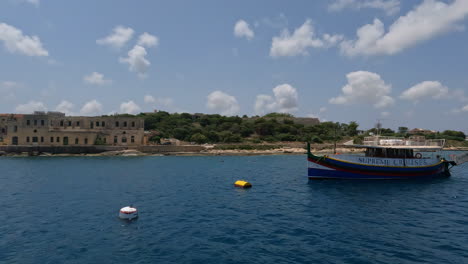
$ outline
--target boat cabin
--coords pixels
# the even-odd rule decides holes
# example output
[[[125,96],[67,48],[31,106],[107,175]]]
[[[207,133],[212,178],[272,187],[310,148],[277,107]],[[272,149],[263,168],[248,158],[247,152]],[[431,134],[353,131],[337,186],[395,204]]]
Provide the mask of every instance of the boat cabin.
[[[369,148],[366,148],[365,156],[368,157],[393,158],[415,158],[413,149],[397,148],[382,148],[368,147]]]

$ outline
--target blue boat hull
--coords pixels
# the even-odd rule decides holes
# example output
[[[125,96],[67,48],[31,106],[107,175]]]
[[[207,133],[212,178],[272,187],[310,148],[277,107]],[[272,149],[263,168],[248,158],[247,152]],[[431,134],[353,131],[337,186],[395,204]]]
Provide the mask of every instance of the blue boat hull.
[[[319,179],[428,179],[442,177],[448,177],[451,175],[443,169],[434,173],[430,174],[420,175],[396,175],[387,174],[389,175],[365,174],[343,171],[324,169],[308,168],[308,176],[310,180]]]

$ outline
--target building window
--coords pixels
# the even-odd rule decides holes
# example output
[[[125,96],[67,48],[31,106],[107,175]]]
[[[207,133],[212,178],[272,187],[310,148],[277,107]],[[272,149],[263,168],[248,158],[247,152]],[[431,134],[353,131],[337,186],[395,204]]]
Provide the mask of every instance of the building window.
[[[99,121],[96,121],[96,127],[99,127],[100,125]]]
[[[60,122],[60,126],[64,126],[64,121],[62,119]]]
[[[68,145],[68,137],[63,137],[63,145]]]
[[[44,126],[45,125],[45,121],[43,120],[41,120],[41,126]]]
[[[127,127],[127,123],[128,122],[124,121],[123,126],[126,127]]]
[[[88,144],[88,139],[86,137],[84,140],[84,144],[88,145],[86,144]]]
[[[30,136],[26,137],[26,142],[28,142],[29,144],[30,140],[30,137],[28,137]]]
[[[27,120],[26,123],[27,126],[31,125],[30,124],[30,120]]]
[[[79,128],[80,124],[80,121],[77,121],[76,123],[76,127],[77,125]]]
[[[104,137],[103,140],[104,143],[107,143],[106,137]]]
[[[102,121],[102,127],[105,127],[105,123],[106,122]]]
[[[136,122],[132,121],[132,127],[135,127],[135,123]]]
[[[60,141],[60,137],[56,137],[56,142],[59,143]]]
[[[118,137],[116,136],[114,136],[114,143],[118,143]]]
[[[54,137],[50,137],[50,142],[53,143],[54,141]]]
[[[126,137],[122,137],[122,143],[126,143],[127,142],[127,138]]]
[[[94,127],[94,122],[92,121],[90,121],[90,128],[93,129]]]
[[[68,126],[72,126],[72,121],[68,121]]]
[[[115,123],[115,127],[119,127],[119,122],[117,120]]]
[[[33,143],[37,143],[38,141],[38,137],[32,137],[32,141]]]
[[[40,140],[41,143],[45,142],[44,141],[44,137],[41,137]]]
[[[5,128],[2,128],[1,131],[1,133],[5,133],[6,132]]]
[[[75,144],[79,144],[79,139],[77,138],[75,138]]]
[[[34,120],[34,126],[37,126],[37,120]]]
[[[35,129],[32,131],[35,133],[37,133],[37,130]]]
[[[18,127],[16,126],[14,126],[14,132],[17,132],[18,131]]]
[[[131,136],[131,143],[135,143],[135,137],[133,136]]]

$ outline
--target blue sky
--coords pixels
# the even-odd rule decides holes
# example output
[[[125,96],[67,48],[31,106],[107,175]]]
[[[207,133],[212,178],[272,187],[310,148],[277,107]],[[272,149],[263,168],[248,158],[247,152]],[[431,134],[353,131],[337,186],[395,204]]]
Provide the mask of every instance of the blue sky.
[[[468,57],[467,35],[468,0],[421,0],[409,1],[393,0],[263,1],[142,1],[104,0],[97,1],[23,0],[1,0],[0,8],[0,113],[26,113],[35,110],[57,110],[76,115],[91,115],[159,110],[174,112],[197,112],[233,115],[252,115],[273,112],[287,112],[299,116],[317,116],[322,120],[343,122],[356,121],[364,128],[371,128],[379,118],[385,127],[409,126],[438,130],[453,129],[468,132],[468,74],[466,64]]]

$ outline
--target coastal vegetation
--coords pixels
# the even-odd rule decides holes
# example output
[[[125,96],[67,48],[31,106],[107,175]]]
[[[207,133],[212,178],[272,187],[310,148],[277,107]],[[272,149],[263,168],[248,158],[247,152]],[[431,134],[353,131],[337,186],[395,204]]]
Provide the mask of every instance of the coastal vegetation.
[[[142,113],[137,116],[145,118],[145,130],[151,131],[150,141],[158,143],[164,138],[174,138],[182,141],[193,142],[198,144],[211,143],[227,143],[247,148],[251,148],[250,144],[284,142],[284,141],[293,142],[330,143],[336,141],[340,142],[353,139],[357,143],[361,142],[365,136],[375,134],[386,136],[406,137],[419,134],[410,134],[408,127],[399,127],[397,131],[387,128],[373,128],[366,131],[358,130],[359,125],[354,120],[348,123],[330,122],[324,122],[310,125],[298,123],[296,118],[290,114],[278,113],[271,113],[264,116],[255,116],[251,117],[245,116],[224,116],[216,114],[205,114],[171,113],[160,111],[153,113]],[[434,138],[442,138],[465,145],[465,133],[458,131],[447,130],[442,132],[436,132],[432,134],[420,134],[429,139]]]

